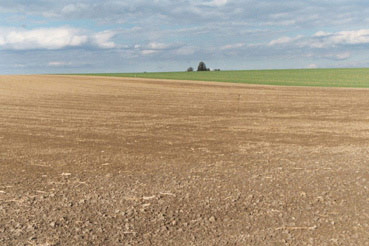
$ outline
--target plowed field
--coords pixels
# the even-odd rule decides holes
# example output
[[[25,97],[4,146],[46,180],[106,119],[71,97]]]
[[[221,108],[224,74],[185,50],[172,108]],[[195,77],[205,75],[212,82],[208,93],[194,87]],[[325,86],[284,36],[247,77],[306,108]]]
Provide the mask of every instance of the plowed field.
[[[41,76],[0,76],[0,245],[369,245],[369,89],[356,89],[258,86],[223,83],[170,81],[143,79],[45,75]]]

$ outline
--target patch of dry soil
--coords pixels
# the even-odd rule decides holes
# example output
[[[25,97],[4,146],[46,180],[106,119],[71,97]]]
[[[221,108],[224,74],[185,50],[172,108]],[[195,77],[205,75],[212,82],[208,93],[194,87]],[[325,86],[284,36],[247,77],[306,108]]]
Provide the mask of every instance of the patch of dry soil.
[[[0,76],[0,245],[369,245],[369,90],[296,87],[280,87],[121,78],[63,76]]]

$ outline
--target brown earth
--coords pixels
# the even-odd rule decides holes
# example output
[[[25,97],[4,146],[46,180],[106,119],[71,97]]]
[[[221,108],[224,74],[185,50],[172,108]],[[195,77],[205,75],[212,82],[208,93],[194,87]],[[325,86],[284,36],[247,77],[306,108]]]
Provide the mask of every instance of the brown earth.
[[[0,76],[0,245],[369,245],[369,90],[296,87],[282,87],[119,78],[62,76]]]

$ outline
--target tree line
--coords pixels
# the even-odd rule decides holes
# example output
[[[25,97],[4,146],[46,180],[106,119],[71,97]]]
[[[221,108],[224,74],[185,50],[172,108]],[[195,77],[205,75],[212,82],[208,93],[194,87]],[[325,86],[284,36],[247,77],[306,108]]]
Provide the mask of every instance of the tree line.
[[[206,67],[206,64],[202,61],[201,61],[198,66],[197,71],[210,71],[210,68]],[[187,72],[192,72],[194,71],[193,67],[189,67],[187,70]],[[220,69],[214,69],[214,71],[220,71]]]

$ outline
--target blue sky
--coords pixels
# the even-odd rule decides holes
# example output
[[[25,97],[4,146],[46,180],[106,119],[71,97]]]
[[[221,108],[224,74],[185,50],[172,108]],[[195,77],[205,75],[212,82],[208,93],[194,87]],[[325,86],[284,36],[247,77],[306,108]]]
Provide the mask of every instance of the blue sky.
[[[0,74],[65,73],[94,72],[184,71],[190,66],[196,67],[199,61],[204,61],[210,68],[231,69],[260,69],[350,67],[369,67],[369,6],[366,1],[354,0],[337,0],[333,1],[321,0],[287,0],[283,1],[267,0],[206,0],[202,1],[186,0],[141,0],[131,1],[109,0],[61,0],[57,1],[43,0],[0,0]]]

